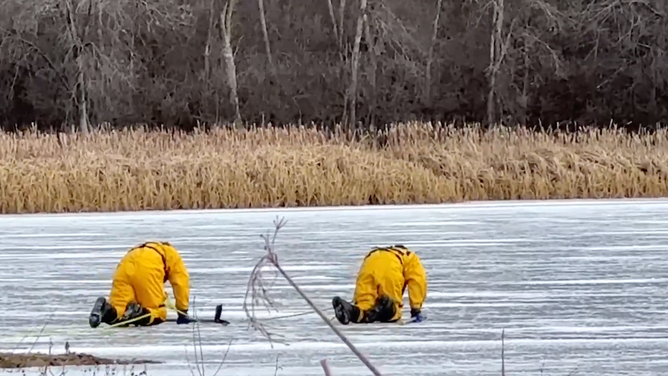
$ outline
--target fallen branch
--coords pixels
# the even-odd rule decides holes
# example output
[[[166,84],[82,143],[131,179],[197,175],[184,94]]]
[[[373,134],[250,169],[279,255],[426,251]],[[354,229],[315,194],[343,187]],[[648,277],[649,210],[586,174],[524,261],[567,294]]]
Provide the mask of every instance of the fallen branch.
[[[271,241],[268,235],[261,235],[265,242],[264,250],[267,252],[256,264],[250,276],[243,307],[250,322],[253,327],[271,340],[271,336],[257,320],[254,313],[254,305],[259,301],[263,302],[267,308],[274,305],[267,295],[268,290],[264,286],[264,282],[262,274],[262,270],[265,265],[269,264],[273,265],[284,278],[334,332],[375,376],[381,376],[381,374],[369,360],[348,340],[346,336],[333,325],[330,320],[309,298],[280,266],[277,255],[275,252],[275,242],[277,235],[280,230],[287,222],[283,219],[276,219],[274,222],[275,229]],[[250,312],[246,301],[250,294],[252,301]]]
[[[331,371],[327,362],[327,359],[323,359],[320,361],[321,367],[322,367],[325,374],[325,376],[333,376],[333,375]]]

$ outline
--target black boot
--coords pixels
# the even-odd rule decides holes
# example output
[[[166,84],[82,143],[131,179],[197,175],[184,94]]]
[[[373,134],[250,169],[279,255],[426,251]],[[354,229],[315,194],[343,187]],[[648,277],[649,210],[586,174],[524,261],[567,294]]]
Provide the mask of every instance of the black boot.
[[[99,326],[102,322],[109,324],[115,319],[117,314],[115,308],[108,303],[104,297],[99,297],[94,304],[94,305],[89,316],[89,324],[91,328],[95,328]]]
[[[124,313],[118,320],[119,326],[126,326],[131,325],[138,326],[142,326],[146,325],[150,322],[151,318],[150,316],[137,320],[136,319],[142,316],[149,314],[150,312],[137,303],[133,302],[128,304]],[[121,324],[127,321],[133,321],[126,324]]]
[[[359,314],[359,308],[337,296],[333,298],[332,303],[335,313],[337,319],[340,323],[344,325],[348,325],[351,321],[358,322]]]
[[[377,300],[373,308],[367,312],[367,320],[369,323],[374,322],[391,322],[396,313],[396,308],[393,301],[390,297],[386,296],[380,296]]]

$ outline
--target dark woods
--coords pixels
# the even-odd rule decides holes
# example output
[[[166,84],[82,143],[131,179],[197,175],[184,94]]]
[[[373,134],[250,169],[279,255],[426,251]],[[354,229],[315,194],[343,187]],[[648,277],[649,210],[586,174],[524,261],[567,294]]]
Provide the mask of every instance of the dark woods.
[[[582,123],[634,122],[649,125],[667,120],[668,38],[668,2],[662,0],[156,0],[2,0],[0,14],[0,121],[7,130],[37,122],[41,128],[76,125],[85,131],[92,124],[111,123],[118,126],[143,123],[190,127],[199,122],[318,123],[351,122],[377,125],[414,119],[546,124],[567,120]]]

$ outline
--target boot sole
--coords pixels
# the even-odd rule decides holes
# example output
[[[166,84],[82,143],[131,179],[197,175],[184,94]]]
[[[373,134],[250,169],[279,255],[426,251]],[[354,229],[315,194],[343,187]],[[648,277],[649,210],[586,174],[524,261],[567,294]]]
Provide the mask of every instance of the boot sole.
[[[102,310],[107,300],[103,297],[99,297],[96,301],[90,314],[89,319],[89,324],[91,328],[95,328],[99,326],[101,322]]]
[[[350,323],[350,319],[346,311],[345,310],[340,298],[336,297],[335,297],[332,302],[336,317],[339,322],[344,325],[348,325]]]

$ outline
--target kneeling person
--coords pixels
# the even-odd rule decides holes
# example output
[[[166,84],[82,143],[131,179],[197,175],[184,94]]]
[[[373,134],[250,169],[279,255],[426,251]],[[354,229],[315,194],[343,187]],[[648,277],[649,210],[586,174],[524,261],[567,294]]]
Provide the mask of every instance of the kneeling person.
[[[189,273],[178,251],[169,242],[148,242],[129,250],[117,266],[113,279],[112,287],[108,301],[103,297],[98,298],[94,305],[89,318],[89,325],[93,328],[99,327],[100,323],[124,325],[147,326],[160,324],[166,320],[167,314],[165,303],[168,297],[164,290],[164,283],[169,280],[176,300],[175,304],[178,311],[178,324],[185,324],[191,321],[187,315],[189,304]]]
[[[333,298],[332,302],[338,321],[345,325],[351,323],[394,322],[401,320],[403,304],[403,293],[408,286],[411,316],[416,321],[422,321],[421,309],[426,298],[427,286],[427,277],[419,256],[400,244],[385,248],[375,248],[366,255],[358,273],[353,303],[349,303],[338,296]]]

